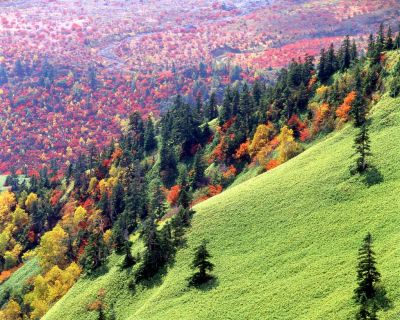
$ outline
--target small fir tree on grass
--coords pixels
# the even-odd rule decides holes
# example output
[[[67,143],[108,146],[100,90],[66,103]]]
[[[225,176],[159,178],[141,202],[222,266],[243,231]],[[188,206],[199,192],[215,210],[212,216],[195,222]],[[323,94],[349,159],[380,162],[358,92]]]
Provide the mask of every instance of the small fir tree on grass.
[[[135,265],[137,261],[136,260],[133,256],[131,252],[131,248],[132,242],[128,241],[126,241],[125,246],[125,255],[124,260],[121,267],[123,268],[121,269],[126,269],[131,267]]]
[[[356,319],[363,320],[367,320],[377,319],[376,312],[384,307],[382,304],[387,302],[386,293],[383,287],[380,286],[380,280],[381,276],[376,266],[376,261],[375,254],[372,247],[373,241],[372,236],[369,232],[365,237],[359,251],[357,273],[357,281],[358,285],[354,292],[354,298],[360,307],[356,315]]]
[[[355,171],[362,174],[368,169],[369,165],[368,159],[372,154],[371,152],[368,125],[367,120],[360,128],[355,138],[354,143],[355,155],[357,155]]]
[[[208,260],[212,257],[208,251],[206,247],[207,243],[204,239],[201,244],[197,247],[195,251],[195,255],[192,264],[192,270],[199,270],[193,274],[189,279],[189,286],[198,286],[202,284],[206,283],[214,278],[214,277],[207,272],[211,272],[214,268],[214,264]]]

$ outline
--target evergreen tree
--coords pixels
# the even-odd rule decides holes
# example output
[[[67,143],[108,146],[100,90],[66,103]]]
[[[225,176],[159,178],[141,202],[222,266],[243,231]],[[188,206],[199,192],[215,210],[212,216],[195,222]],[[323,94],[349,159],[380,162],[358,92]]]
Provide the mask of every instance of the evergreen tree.
[[[146,123],[146,126],[144,134],[144,149],[147,154],[151,153],[157,146],[157,142],[155,137],[155,133],[154,124],[152,119],[151,116],[149,116]]]
[[[376,42],[376,49],[379,54],[382,52],[385,47],[385,37],[384,32],[385,34],[384,25],[385,24],[381,23],[379,29]]]
[[[190,177],[190,186],[193,190],[196,189],[202,185],[205,176],[204,173],[206,167],[203,160],[203,154],[202,150],[199,150],[194,157],[193,166]]]
[[[385,45],[385,49],[389,51],[393,49],[394,44],[393,43],[392,30],[390,25],[389,25],[386,38]]]
[[[113,223],[118,216],[123,212],[125,207],[124,198],[124,191],[121,183],[117,182],[112,191],[111,200],[111,222]]]
[[[124,250],[126,245],[127,239],[126,225],[125,224],[124,217],[120,217],[114,224],[112,230],[112,238],[113,246],[117,254],[118,253],[122,253]]]
[[[143,154],[144,146],[144,126],[141,114],[137,111],[134,111],[129,117],[129,126],[128,124],[129,131],[129,137],[131,142],[131,146],[130,147],[135,151],[137,159],[141,159]]]
[[[354,121],[354,126],[357,127],[361,127],[366,121],[366,109],[363,97],[362,88],[361,70],[357,66],[355,69],[355,86],[356,96],[355,100],[352,105],[351,112],[352,117],[353,115]]]
[[[87,272],[91,273],[104,264],[107,258],[108,254],[108,249],[103,239],[103,235],[97,232],[93,232],[89,237],[88,242],[83,253],[80,258],[80,263]]]
[[[351,60],[352,62],[357,61],[358,55],[358,51],[357,46],[355,40],[353,40],[352,43],[350,54]]]
[[[232,104],[232,95],[230,86],[228,86],[225,91],[223,101],[220,112],[219,117],[219,124],[222,125],[231,118],[232,114],[231,106]]]
[[[231,114],[232,116],[236,116],[238,114],[239,110],[240,98],[240,94],[238,88],[235,88],[232,93],[232,101]]]
[[[202,96],[200,92],[196,97],[196,111],[199,118],[203,118],[202,117],[203,113],[203,109]],[[202,119],[200,119],[201,122]]]
[[[396,36],[394,43],[394,49],[400,49],[400,24],[399,27],[399,31]]]
[[[382,307],[378,299],[385,299],[385,292],[383,288],[379,286],[381,276],[376,267],[376,261],[375,254],[372,247],[373,241],[371,234],[369,232],[365,237],[362,245],[359,250],[357,272],[357,287],[354,291],[354,298],[360,306],[360,308],[355,318],[362,320],[367,319],[377,319],[376,312]]]
[[[126,240],[124,248],[125,250],[125,256],[121,267],[124,269],[130,268],[131,267],[136,264],[136,260],[133,256],[131,252],[131,250],[132,242]]]
[[[351,47],[349,35],[348,37],[347,35],[343,42],[340,50],[341,54],[340,65],[340,69],[342,72],[349,68],[351,63]]]
[[[364,121],[366,122],[359,128],[359,131],[355,138],[353,147],[357,156],[356,162],[356,166],[355,171],[361,174],[365,172],[369,166],[368,157],[371,156],[370,147],[370,142],[368,130],[368,121]]]
[[[0,67],[0,85],[6,84],[8,81],[8,76],[6,68],[4,64],[1,64]]]
[[[24,69],[20,60],[18,58],[15,64],[14,71],[17,76],[21,79],[23,78],[25,74],[24,73]]]
[[[208,104],[206,105],[205,116],[208,121],[210,121],[217,117],[218,116],[217,105],[217,100],[216,93],[212,91]]]
[[[143,230],[141,235],[143,239],[145,248],[145,252],[143,256],[143,261],[136,273],[136,281],[138,282],[142,280],[151,278],[164,266],[170,256],[169,245],[168,248],[165,245],[165,238],[161,236],[156,226],[154,216],[150,215],[144,224]]]
[[[181,207],[186,209],[189,208],[192,200],[192,196],[190,190],[189,192],[189,187],[186,183],[186,185],[183,185],[181,190],[179,194],[178,202],[178,206],[182,206]]]
[[[191,266],[193,270],[199,270],[193,274],[189,279],[189,285],[194,286],[198,286],[207,282],[214,278],[208,273],[214,269],[214,265],[209,260],[211,256],[206,247],[207,243],[204,239],[203,242],[196,248],[193,261]]]
[[[237,120],[240,127],[240,130],[247,136],[252,129],[251,126],[250,115],[252,114],[253,108],[253,102],[248,85],[245,83],[243,87],[242,91],[240,95],[239,106],[238,118]]]
[[[163,141],[161,145],[160,154],[160,177],[163,183],[166,187],[170,187],[173,185],[178,173],[177,164],[173,147],[167,142]]]
[[[329,77],[337,71],[337,60],[333,44],[331,44],[327,54],[326,63],[326,72]]]
[[[96,71],[94,67],[92,66],[91,65],[88,69],[88,82],[90,87],[94,92],[97,88],[97,80]]]
[[[328,73],[326,69],[327,59],[326,55],[325,50],[323,47],[320,52],[320,57],[318,66],[317,71],[318,77],[321,82],[325,82],[327,78],[327,75]]]
[[[161,219],[166,213],[165,197],[161,182],[159,179],[154,179],[156,180],[152,181],[152,185],[150,189],[150,196],[149,194],[150,200],[149,199],[150,206],[150,210],[154,215],[157,219]]]
[[[372,34],[370,34],[368,43],[368,47],[367,56],[371,61],[372,64],[376,64],[379,62],[380,54],[380,50],[378,44],[378,42],[375,42],[375,40]]]

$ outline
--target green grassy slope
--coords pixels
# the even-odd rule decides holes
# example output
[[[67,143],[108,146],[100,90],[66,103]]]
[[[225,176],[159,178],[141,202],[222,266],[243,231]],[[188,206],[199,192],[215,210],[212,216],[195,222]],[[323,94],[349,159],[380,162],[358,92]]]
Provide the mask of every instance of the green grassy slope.
[[[358,248],[367,230],[374,236],[379,269],[390,298],[394,301],[394,307],[380,315],[379,319],[400,319],[400,195],[400,99],[384,98],[374,109],[371,136],[374,163],[383,176],[384,181],[379,184],[368,186],[358,177],[350,176],[348,168],[352,162],[351,158],[354,129],[349,126],[311,147],[294,159],[267,173],[247,181],[197,206],[192,228],[188,235],[188,247],[178,252],[175,264],[161,282],[148,289],[138,288],[136,293],[130,293],[127,288],[128,273],[118,271],[116,264],[122,258],[114,256],[110,259],[109,272],[95,279],[82,279],[52,308],[44,319],[49,320],[96,319],[96,313],[86,311],[86,305],[93,299],[100,288],[105,288],[109,305],[114,303],[117,319],[186,319],[190,320],[203,319],[352,319],[356,308],[351,298],[355,284],[355,269]],[[208,239],[218,281],[213,287],[202,290],[188,289],[185,280],[191,272],[189,265],[191,261],[193,249],[203,238]]]
[[[24,264],[24,265],[11,275],[11,277],[4,282],[5,283],[0,284],[0,301],[3,301],[4,297],[7,297],[10,293],[12,297],[13,296],[22,293],[24,285],[32,278],[36,276],[40,273],[40,267],[37,259],[33,258]]]
[[[4,185],[7,177],[6,175],[0,175],[0,190],[1,192],[4,188]]]

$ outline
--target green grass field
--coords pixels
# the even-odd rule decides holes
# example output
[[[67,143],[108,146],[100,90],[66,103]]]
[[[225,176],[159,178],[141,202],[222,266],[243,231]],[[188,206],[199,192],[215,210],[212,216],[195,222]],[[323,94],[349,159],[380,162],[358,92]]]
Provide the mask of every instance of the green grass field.
[[[353,319],[357,307],[351,299],[355,285],[357,251],[364,236],[369,231],[373,234],[379,269],[389,297],[395,303],[392,309],[379,313],[379,319],[400,319],[400,194],[400,99],[383,98],[374,109],[371,133],[373,161],[383,177],[381,184],[368,185],[359,176],[350,176],[348,168],[354,162],[351,158],[354,129],[349,125],[339,132],[332,134],[297,157],[270,172],[248,180],[197,206],[192,228],[188,234],[188,246],[178,252],[175,263],[166,276],[149,288],[138,288],[134,294],[127,289],[129,275],[126,271],[120,272],[117,266],[122,257],[112,256],[109,263],[109,271],[95,279],[83,278],[45,316],[45,320],[97,320],[97,314],[86,310],[87,304],[93,300],[100,288],[105,288],[109,306],[113,303],[118,319],[136,320],[165,319],[195,319],[294,319],[298,320],[323,319]],[[215,266],[216,283],[202,290],[187,288],[185,279],[192,273],[189,267],[194,247],[203,239],[208,239]],[[141,244],[136,243],[133,251]]]
[[[4,188],[4,185],[7,177],[6,175],[0,175],[0,190],[1,192]]]
[[[21,294],[24,286],[30,279],[34,277],[40,273],[40,267],[37,259],[33,258],[24,264],[24,265],[11,275],[11,277],[4,282],[5,283],[0,284],[0,301],[1,301],[10,294],[14,296],[17,294]]]

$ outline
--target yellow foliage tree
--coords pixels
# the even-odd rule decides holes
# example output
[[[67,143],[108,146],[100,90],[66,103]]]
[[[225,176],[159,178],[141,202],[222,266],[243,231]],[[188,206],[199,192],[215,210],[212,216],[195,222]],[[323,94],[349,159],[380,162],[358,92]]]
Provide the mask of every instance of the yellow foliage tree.
[[[74,215],[73,220],[75,225],[79,225],[79,223],[83,222],[87,217],[87,210],[81,206],[77,207],[74,213]]]
[[[273,133],[274,129],[273,125],[270,123],[266,124],[268,125],[262,124],[258,126],[251,143],[249,147],[249,151],[252,158],[253,157],[261,150],[266,146],[272,133]]]
[[[31,210],[34,203],[37,202],[38,198],[36,194],[34,193],[30,193],[27,198],[25,202],[25,205],[29,212]]]
[[[15,300],[11,299],[7,304],[1,311],[0,309],[0,319],[5,320],[22,320],[22,314],[20,306]]]
[[[0,228],[5,225],[5,223],[9,221],[10,212],[15,205],[16,203],[15,195],[11,192],[7,190],[8,191],[1,192],[0,195]]]
[[[296,142],[295,142],[293,134],[293,130],[288,128],[289,127],[285,126],[281,129],[279,136],[278,135],[279,145],[277,149],[279,154],[278,161],[281,163],[283,163],[295,156],[299,153],[301,152],[301,146]]]
[[[12,250],[7,251],[4,253],[4,257],[5,263],[4,265],[5,269],[9,269],[17,265],[19,261],[19,257],[22,251],[23,247],[18,243],[16,243]]]
[[[40,319],[49,310],[51,306],[67,293],[79,277],[82,271],[80,267],[73,261],[64,271],[57,266],[53,266],[44,276],[40,275],[35,278],[34,285],[34,289],[24,297],[24,301],[32,307],[31,319]]]
[[[41,239],[40,244],[37,249],[37,254],[40,260],[41,266],[45,269],[49,269],[53,266],[57,265],[61,267],[65,266],[66,262],[67,262],[66,255],[67,250],[66,243],[68,235],[60,225],[58,225],[51,230],[47,232],[43,235]]]
[[[29,217],[27,213],[23,209],[18,206],[17,207],[11,216],[12,220],[12,224],[18,229],[20,229],[27,225],[29,221]]]

